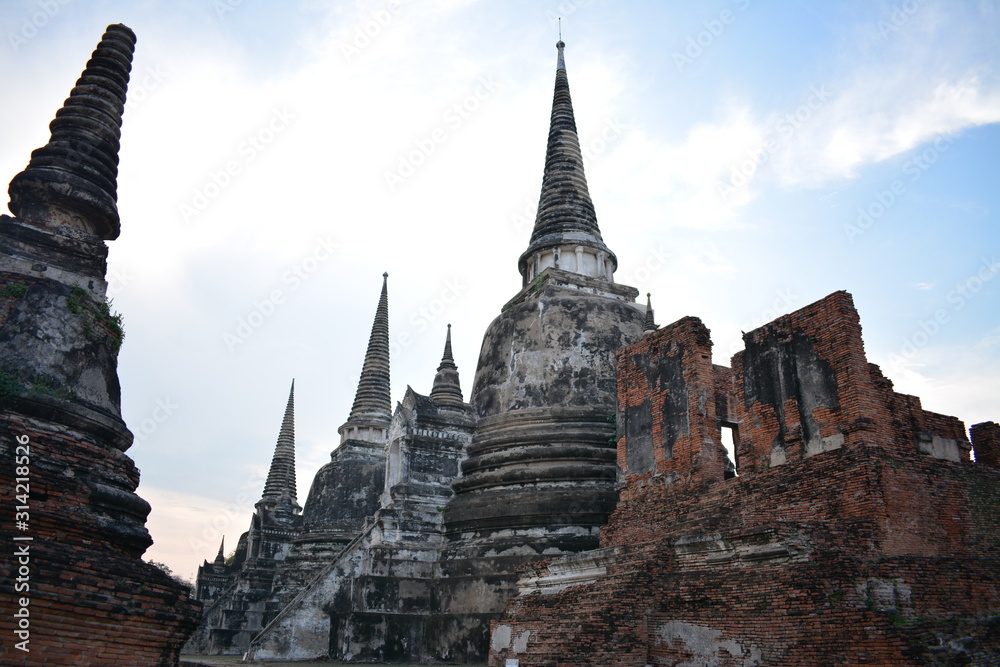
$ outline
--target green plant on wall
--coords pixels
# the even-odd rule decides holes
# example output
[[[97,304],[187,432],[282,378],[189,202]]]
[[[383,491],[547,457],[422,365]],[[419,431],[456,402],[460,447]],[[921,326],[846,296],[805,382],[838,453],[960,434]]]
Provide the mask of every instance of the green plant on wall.
[[[0,287],[0,298],[21,298],[28,292],[28,285],[8,283]]]
[[[538,275],[534,280],[532,287],[533,296],[537,296],[540,292],[544,283],[550,276],[546,273]]]
[[[0,396],[11,396],[19,394],[24,390],[23,386],[16,374],[10,373],[0,370]]]
[[[96,301],[82,288],[75,286],[71,290],[67,298],[67,307],[70,312],[84,318],[84,329],[85,335],[92,340],[99,340],[100,336],[94,329],[92,323],[97,322],[103,330],[110,331],[115,352],[120,351],[125,335],[122,315],[112,311],[112,302],[106,298],[101,301]]]
[[[16,372],[11,372],[0,370],[0,396],[15,396],[24,394],[35,395],[45,395],[63,399],[69,398],[68,394],[59,388],[58,381],[48,375],[38,375],[32,380],[25,380]]]

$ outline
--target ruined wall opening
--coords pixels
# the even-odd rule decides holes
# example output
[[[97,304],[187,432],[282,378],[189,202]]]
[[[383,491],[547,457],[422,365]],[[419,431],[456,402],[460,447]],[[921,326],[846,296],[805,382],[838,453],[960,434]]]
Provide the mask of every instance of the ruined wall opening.
[[[739,475],[739,467],[737,457],[737,452],[739,440],[738,423],[724,421],[720,423],[720,431],[721,441],[726,453],[728,460],[726,463],[724,471],[724,479],[729,479]]]

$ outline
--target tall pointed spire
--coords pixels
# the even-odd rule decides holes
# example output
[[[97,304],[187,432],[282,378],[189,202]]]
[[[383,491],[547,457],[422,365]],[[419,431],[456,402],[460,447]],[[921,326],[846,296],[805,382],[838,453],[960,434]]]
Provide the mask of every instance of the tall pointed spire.
[[[214,566],[215,565],[225,566],[224,543],[224,537],[223,535],[220,545],[219,550],[214,562]]]
[[[341,441],[348,439],[355,439],[372,442],[384,442],[391,419],[390,369],[387,292],[387,273],[383,273],[383,283],[361,374],[353,406],[347,422],[340,427]]]
[[[448,325],[443,356],[435,377],[430,397],[438,406],[446,409],[453,408],[462,409],[464,405],[458,371],[452,355],[451,336],[451,324]]]
[[[129,27],[118,24],[108,27],[76,85],[50,125],[51,137],[45,146],[34,151],[26,169],[15,176],[9,185],[10,210],[17,217],[49,224],[66,225],[92,232],[106,240],[116,239],[121,231],[117,206],[117,179],[120,130],[136,37]]]
[[[300,511],[296,498],[295,449],[294,418],[294,381],[293,379],[289,396],[268,475],[265,483],[264,490],[260,503],[274,504],[284,506],[293,513]]]
[[[564,43],[561,39],[556,45],[558,50],[556,78],[542,187],[535,223],[528,248],[520,257],[518,267],[525,285],[545,268],[554,267],[610,282],[617,267],[617,258],[603,242],[587,184],[565,66]]]
[[[655,324],[653,307],[651,305],[651,293],[647,293],[647,300],[644,325],[644,333],[654,331],[659,327]]]

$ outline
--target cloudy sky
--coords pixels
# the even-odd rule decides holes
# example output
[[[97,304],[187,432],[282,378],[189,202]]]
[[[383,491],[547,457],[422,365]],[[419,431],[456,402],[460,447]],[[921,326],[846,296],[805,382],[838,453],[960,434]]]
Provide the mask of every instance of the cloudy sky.
[[[188,577],[225,537],[230,550],[261,493],[292,377],[295,381],[299,501],[333,448],[351,406],[384,271],[388,271],[394,402],[407,387],[428,393],[449,324],[467,398],[484,330],[520,285],[516,260],[527,244],[540,186],[556,59],[557,17],[561,16],[567,66],[590,188],[605,240],[619,257],[618,281],[651,293],[660,324],[697,314],[712,331],[717,364],[741,348],[740,333],[843,288],[855,295],[869,356],[901,391],[921,396],[925,408],[973,422],[1000,419],[1000,173],[1000,4],[995,2],[861,1],[810,3],[746,0],[659,2],[430,0],[350,2],[4,0],[0,5],[0,71],[6,96],[0,108],[0,179],[7,183],[49,137],[47,128],[108,23],[125,22],[139,36],[122,137],[119,189],[122,235],[109,245],[111,296],[128,332],[120,358],[124,417],[137,438],[130,453],[143,472],[139,493],[154,505],[148,525],[156,542],[146,554]]]

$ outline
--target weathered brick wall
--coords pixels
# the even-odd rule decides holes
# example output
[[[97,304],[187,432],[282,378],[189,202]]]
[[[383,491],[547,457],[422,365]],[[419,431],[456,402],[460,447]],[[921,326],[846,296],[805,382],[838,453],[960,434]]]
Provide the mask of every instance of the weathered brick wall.
[[[993,422],[982,422],[971,427],[970,432],[977,463],[995,468],[1000,468],[1000,424]]]
[[[491,665],[516,657],[522,666],[589,665],[667,665],[994,664],[1000,657],[1000,470],[969,460],[961,421],[923,410],[918,399],[893,392],[891,383],[865,360],[859,321],[848,294],[839,292],[746,335],[748,350],[734,357],[732,397],[725,397],[727,368],[703,366],[709,332],[689,317],[620,351],[619,461],[624,479],[619,504],[601,535],[602,551],[568,577],[565,558],[538,564],[522,571],[521,591],[492,629]],[[697,395],[702,388],[714,391],[715,401],[687,401],[687,422],[711,437],[719,421],[739,419],[739,477],[707,476],[698,457],[667,458],[658,454],[659,441],[622,422],[622,413],[647,420],[653,433],[666,422],[683,422],[666,393]],[[652,448],[647,456],[629,450],[628,438]],[[648,419],[634,408],[648,403],[654,407]],[[985,427],[983,438],[996,436],[996,430]]]
[[[619,353],[619,410],[618,415],[619,465],[627,476],[654,474],[677,474],[714,481],[722,478],[722,462],[719,456],[718,426],[716,415],[716,388],[718,372],[711,362],[711,343],[708,330],[698,318],[688,317],[649,334]]]
[[[13,532],[16,438],[27,436],[30,460],[29,529],[9,536],[29,536],[30,543],[5,539],[4,561],[0,575],[0,598],[4,612],[0,618],[0,663],[7,665],[111,665],[160,666],[177,665],[180,648],[198,618],[200,604],[191,601],[185,588],[142,560],[135,553],[136,536],[110,507],[102,511],[95,506],[94,480],[118,479],[128,489],[138,484],[138,471],[126,455],[82,431],[7,411],[0,418],[0,485],[4,490],[5,532]],[[29,598],[29,653],[17,650],[16,620],[10,613],[19,608],[19,597]],[[20,558],[12,555],[23,544],[29,548],[25,591],[15,587]],[[141,500],[135,509],[144,519],[149,507]]]
[[[708,330],[698,318],[688,317],[661,328],[620,351],[618,355],[618,380],[619,402],[617,425],[619,439],[618,466],[627,481],[619,496],[619,508],[628,507],[633,498],[644,498],[652,490],[677,481],[704,485],[723,480],[724,452],[721,444],[716,413],[718,379],[726,375],[711,364],[711,342]],[[659,528],[658,519],[636,516],[627,524],[634,540],[652,539]],[[602,544],[613,540],[620,522],[611,522],[602,531]]]
[[[988,664],[999,655],[997,611],[1000,595],[997,513],[1000,509],[1000,476],[984,467],[940,461],[912,453],[905,461],[873,446],[831,451],[799,462],[717,483],[708,488],[681,482],[665,487],[646,486],[651,502],[630,501],[613,516],[615,561],[605,578],[553,594],[517,598],[494,628],[493,665],[515,656],[523,666],[574,665],[671,665],[692,660],[697,664],[741,665],[918,664]],[[510,643],[496,642],[497,630],[505,626]],[[653,524],[660,529],[655,539],[646,539]],[[512,650],[520,637],[522,651]]]
[[[832,447],[839,442],[860,442],[884,439],[885,427],[878,419],[880,402],[871,379],[869,366],[864,353],[860,323],[850,295],[845,292],[836,292],[822,300],[778,319],[744,335],[745,350],[733,355],[732,364],[740,430],[739,462],[741,472],[759,471],[786,461],[804,459],[808,453]]]

